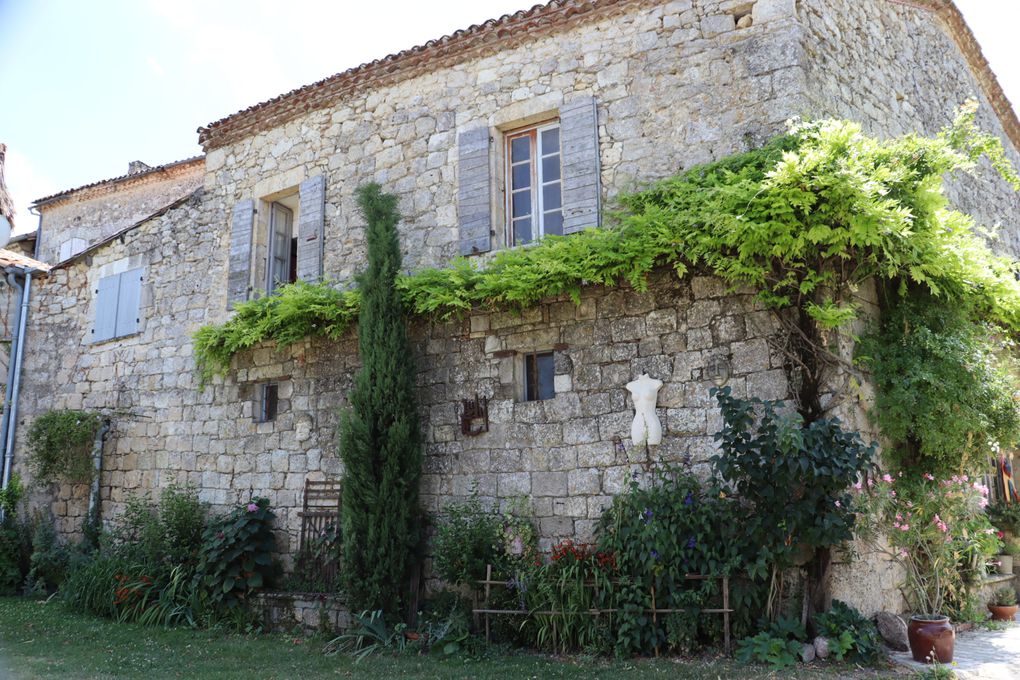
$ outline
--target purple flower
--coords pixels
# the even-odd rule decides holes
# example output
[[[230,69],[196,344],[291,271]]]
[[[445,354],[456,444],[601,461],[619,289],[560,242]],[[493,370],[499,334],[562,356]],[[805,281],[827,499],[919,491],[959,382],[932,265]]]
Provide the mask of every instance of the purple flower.
[[[653,516],[653,513],[651,509],[646,507],[642,515],[644,523],[647,524],[650,522]]]
[[[659,558],[659,554],[655,549],[651,550],[650,554],[652,558],[657,560]]]
[[[694,501],[693,494],[690,490],[686,496],[684,500],[684,504],[687,505],[692,505]]]
[[[694,549],[696,546],[696,539],[692,536],[688,541],[686,545],[687,549]]]
[[[246,508],[248,512],[255,512],[259,510],[259,506],[256,503],[252,502],[247,505],[247,508]]]

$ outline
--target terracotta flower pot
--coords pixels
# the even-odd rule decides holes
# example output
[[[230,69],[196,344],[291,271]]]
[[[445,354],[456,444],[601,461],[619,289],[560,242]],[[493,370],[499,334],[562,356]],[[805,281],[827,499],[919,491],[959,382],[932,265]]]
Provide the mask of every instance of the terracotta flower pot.
[[[988,608],[992,615],[992,620],[999,621],[1013,621],[1018,611],[1018,605],[1002,605],[1004,606],[988,604]]]
[[[955,631],[947,616],[933,615],[916,615],[911,617],[908,627],[908,639],[913,659],[918,662],[926,663],[931,661],[933,651],[935,660],[944,664],[952,662],[955,642]]]
[[[1013,575],[1014,561],[1012,555],[1002,554],[995,558],[998,562],[997,569],[997,573],[1004,575]]]

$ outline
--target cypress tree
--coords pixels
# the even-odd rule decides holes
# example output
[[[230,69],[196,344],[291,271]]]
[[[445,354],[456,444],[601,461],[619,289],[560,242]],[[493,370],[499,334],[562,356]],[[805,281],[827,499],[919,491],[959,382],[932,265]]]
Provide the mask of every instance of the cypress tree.
[[[358,187],[358,204],[367,224],[368,268],[359,278],[361,308],[358,325],[359,351],[362,361],[341,425],[340,454],[345,467],[342,507],[343,579],[351,611],[382,610],[391,616],[400,615],[420,538],[419,484],[422,464],[422,440],[418,410],[414,392],[414,366],[407,335],[404,308],[394,283],[402,265],[396,228],[400,218],[395,196],[383,193],[378,183]]]

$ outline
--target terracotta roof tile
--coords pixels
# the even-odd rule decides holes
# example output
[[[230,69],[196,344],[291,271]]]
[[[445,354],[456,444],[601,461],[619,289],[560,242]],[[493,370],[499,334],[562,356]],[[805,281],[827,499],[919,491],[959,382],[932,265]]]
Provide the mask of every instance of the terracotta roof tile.
[[[37,199],[33,203],[34,208],[66,197],[76,192],[95,187],[148,177],[155,173],[172,169],[204,160],[204,154],[153,167],[144,171],[102,180],[63,191]]]
[[[44,272],[48,272],[51,268],[49,265],[29,257],[13,251],[5,249],[0,249],[0,267],[15,267],[23,269],[30,269]]]

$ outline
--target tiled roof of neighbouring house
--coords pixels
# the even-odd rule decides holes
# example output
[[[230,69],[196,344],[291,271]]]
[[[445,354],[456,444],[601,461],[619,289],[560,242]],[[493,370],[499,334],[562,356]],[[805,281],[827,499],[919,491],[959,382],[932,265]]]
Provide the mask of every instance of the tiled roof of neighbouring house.
[[[198,155],[192,157],[150,168],[140,172],[130,173],[116,177],[97,181],[92,183],[69,189],[44,197],[35,200],[32,205],[36,207],[62,199],[82,190],[129,181],[152,177],[155,173],[164,172],[199,162],[204,160],[204,155]]]
[[[207,151],[247,137],[260,131],[277,127],[307,112],[326,107],[342,96],[400,81],[427,71],[446,67],[473,57],[495,52],[548,33],[621,11],[629,6],[654,0],[554,0],[549,3],[487,21],[426,43],[347,70],[242,110],[198,129],[200,145]],[[944,21],[950,34],[963,54],[1013,145],[1020,150],[1020,122],[991,69],[970,29],[952,0],[886,0],[893,3],[912,6],[931,11]]]
[[[49,265],[22,254],[6,249],[0,249],[0,267],[16,267],[22,269],[28,269],[47,272],[52,268]]]

